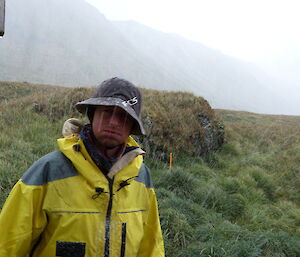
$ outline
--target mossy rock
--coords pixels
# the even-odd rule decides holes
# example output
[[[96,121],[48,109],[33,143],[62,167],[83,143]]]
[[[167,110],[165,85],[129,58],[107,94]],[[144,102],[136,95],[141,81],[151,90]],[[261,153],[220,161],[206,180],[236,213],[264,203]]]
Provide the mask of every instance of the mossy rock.
[[[139,139],[141,144],[150,155],[152,157],[160,159],[167,159],[171,151],[176,155],[182,155],[199,156],[218,149],[224,143],[224,125],[217,117],[214,111],[205,99],[186,92],[159,91],[143,89],[144,102],[143,117],[142,115],[143,123],[147,132],[147,136]]]

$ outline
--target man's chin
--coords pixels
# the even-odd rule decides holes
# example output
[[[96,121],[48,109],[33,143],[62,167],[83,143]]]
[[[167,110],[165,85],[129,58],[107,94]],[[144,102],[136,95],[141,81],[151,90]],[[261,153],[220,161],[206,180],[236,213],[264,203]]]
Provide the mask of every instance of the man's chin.
[[[121,142],[115,138],[111,137],[106,137],[105,139],[101,140],[99,140],[99,143],[104,147],[109,148],[107,149],[112,149],[119,146],[123,144],[125,142]]]

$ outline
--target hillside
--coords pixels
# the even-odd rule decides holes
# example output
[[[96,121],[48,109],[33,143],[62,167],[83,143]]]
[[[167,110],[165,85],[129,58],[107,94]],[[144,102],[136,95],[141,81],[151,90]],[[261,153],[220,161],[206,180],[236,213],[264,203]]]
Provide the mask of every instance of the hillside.
[[[165,241],[167,256],[172,257],[229,257],[263,257],[267,256],[294,257],[300,256],[300,175],[299,171],[300,161],[300,135],[299,130],[300,116],[277,116],[225,110],[207,110],[214,116],[216,121],[222,120],[225,126],[225,144],[218,150],[196,157],[185,151],[185,145],[181,143],[182,151],[174,154],[173,170],[169,170],[168,160],[160,160],[150,155],[146,156],[146,161],[152,172],[159,203],[161,220]],[[74,89],[24,83],[13,83],[1,82],[0,87],[0,127],[1,131],[0,138],[0,207],[16,181],[33,162],[46,153],[56,148],[55,139],[61,136],[61,128],[64,120],[74,114],[72,108],[74,99],[86,93],[84,89]],[[147,91],[143,94],[156,94],[155,99],[162,98],[165,92]],[[181,133],[171,136],[176,143],[181,141]],[[182,108],[177,113],[180,118],[187,108]],[[57,94],[64,97],[55,101]],[[179,124],[185,120],[173,120]],[[69,92],[77,92],[76,96]],[[182,99],[186,98],[183,92]],[[168,105],[173,102],[164,102]]]
[[[299,114],[297,103],[284,99],[281,95],[274,92],[274,82],[255,66],[225,55],[215,50],[198,43],[190,41],[178,36],[157,31],[133,22],[112,22],[108,20],[92,6],[83,0],[27,0],[7,0],[6,28],[5,37],[0,39],[0,80],[15,81],[25,81],[39,83],[59,85],[74,85],[87,86],[94,85],[108,77],[118,76],[126,78],[146,88],[156,89],[189,91],[204,97],[210,102],[213,107],[240,110],[245,110],[263,113],[290,113]]]
[[[149,58],[161,65],[160,69],[166,73],[171,74],[176,81],[180,81],[181,86],[179,90],[189,91],[205,97],[214,106],[218,108],[226,108],[238,110],[250,110],[254,112],[275,113],[288,112],[286,100],[274,92],[274,81],[261,70],[253,64],[245,62],[236,58],[227,56],[218,51],[205,46],[197,42],[187,40],[175,34],[168,34],[150,28],[133,21],[115,21],[113,23],[135,48],[144,53]],[[275,104],[276,101],[282,102],[280,106]],[[289,113],[293,112],[290,108]],[[293,106],[290,103],[289,107]]]

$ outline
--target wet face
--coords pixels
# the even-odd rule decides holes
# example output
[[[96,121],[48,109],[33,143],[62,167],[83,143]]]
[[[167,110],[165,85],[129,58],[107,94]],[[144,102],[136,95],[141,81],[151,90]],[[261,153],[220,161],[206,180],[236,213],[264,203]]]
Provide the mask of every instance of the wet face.
[[[130,134],[134,122],[130,115],[121,108],[113,106],[98,106],[95,110],[93,119],[92,124],[92,129],[95,136],[99,143],[103,146],[109,148],[113,148],[120,145],[124,143]]]

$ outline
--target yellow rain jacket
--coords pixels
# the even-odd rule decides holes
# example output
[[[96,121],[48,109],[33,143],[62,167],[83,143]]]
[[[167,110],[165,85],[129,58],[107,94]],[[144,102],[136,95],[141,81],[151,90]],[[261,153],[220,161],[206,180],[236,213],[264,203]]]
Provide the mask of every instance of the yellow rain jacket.
[[[36,162],[32,166],[16,184],[7,199],[0,216],[0,257],[52,257],[56,256],[69,257],[164,257],[164,250],[156,199],[148,169],[143,163],[142,152],[139,148],[124,155],[112,168],[106,177],[93,162],[81,140],[75,137],[58,139],[59,150],[46,155]],[[130,146],[138,146],[130,136],[127,143]]]

